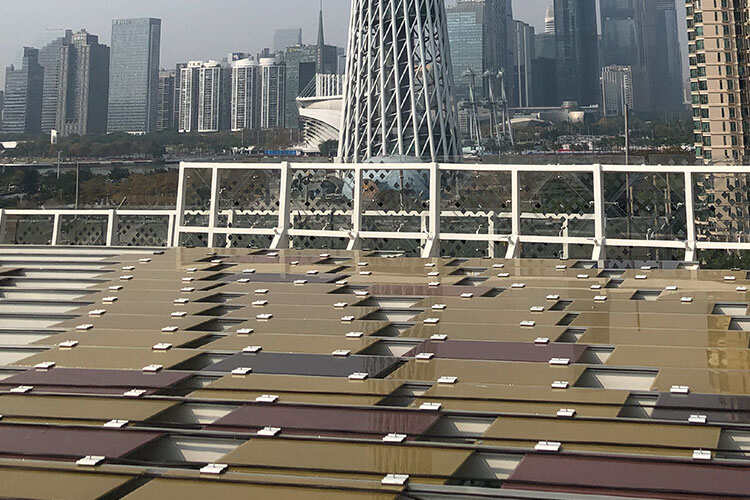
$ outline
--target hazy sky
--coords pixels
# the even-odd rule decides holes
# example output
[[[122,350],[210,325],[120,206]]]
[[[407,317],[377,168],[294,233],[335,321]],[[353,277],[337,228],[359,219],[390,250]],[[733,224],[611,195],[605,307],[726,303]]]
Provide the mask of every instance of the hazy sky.
[[[317,14],[319,2],[315,0],[148,0],[6,0],[1,0],[3,13],[0,17],[0,68],[18,62],[23,45],[40,47],[66,28],[77,30],[83,28],[100,36],[100,40],[108,44],[111,36],[111,19],[122,17],[156,17],[162,19],[162,66],[172,66],[177,62],[192,59],[217,59],[234,50],[247,50],[255,52],[264,47],[272,46],[273,29],[302,26],[305,42],[315,41],[317,34]],[[345,45],[350,0],[324,0],[327,42],[337,45]],[[549,0],[513,0],[517,18],[539,25],[543,24],[544,12]],[[0,80],[5,80],[3,70]]]
[[[313,42],[317,35],[317,14],[319,4],[317,0],[179,0],[53,0],[0,0],[3,12],[0,16],[0,68],[18,62],[23,45],[40,47],[67,28],[76,30],[83,28],[100,36],[100,40],[109,45],[112,18],[129,17],[155,17],[163,19],[161,63],[163,67],[173,67],[175,63],[192,59],[219,59],[231,51],[247,50],[253,53],[272,45],[273,31],[278,28],[302,27],[305,42]],[[324,0],[327,43],[344,46],[347,32],[350,0]],[[553,0],[513,0],[515,18],[531,23],[541,29],[546,8]],[[4,71],[0,71],[0,85],[4,85]]]

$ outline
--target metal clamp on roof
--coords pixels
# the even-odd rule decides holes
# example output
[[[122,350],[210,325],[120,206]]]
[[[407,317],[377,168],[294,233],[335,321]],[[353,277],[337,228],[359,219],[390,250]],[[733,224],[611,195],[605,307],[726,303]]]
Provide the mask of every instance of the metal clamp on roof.
[[[332,352],[332,356],[337,357],[347,357],[351,355],[351,351],[349,350],[343,349],[339,349]]]
[[[211,463],[213,464],[208,464],[200,469],[199,472],[202,474],[218,475],[222,474],[227,471],[229,465],[225,464],[219,464]]]
[[[258,436],[270,437],[274,437],[280,433],[281,432],[281,428],[275,427],[265,427],[256,432]]]
[[[156,373],[162,370],[163,369],[163,365],[155,364],[151,364],[153,365],[149,365],[142,368],[142,371],[146,373]]]
[[[526,287],[526,284],[524,283],[513,283],[511,286],[511,288],[516,289],[522,289]]]
[[[432,307],[433,310],[445,310],[447,309],[447,305],[445,304],[434,304]]]
[[[268,294],[269,293],[269,289],[257,289],[253,291],[255,292],[253,293],[260,295]]]
[[[534,340],[534,344],[537,345],[548,345],[550,342],[550,338],[546,337],[539,337]]]
[[[69,340],[67,341],[62,342],[57,346],[61,349],[70,349],[74,348],[78,346],[79,342],[75,340]]]
[[[123,393],[123,396],[128,397],[137,398],[142,396],[146,394],[147,392],[146,390],[140,389],[132,389]]]
[[[695,424],[705,424],[709,421],[706,415],[699,415],[695,414],[697,415],[691,415],[688,419],[688,423]]]
[[[34,368],[38,370],[45,371],[47,371],[55,367],[56,363],[51,361],[46,361],[48,362],[43,362],[35,365]]]
[[[245,269],[241,272],[244,274],[253,274],[257,271],[254,269]]]
[[[268,305],[269,302],[266,300],[257,300],[252,302],[252,306],[257,307],[262,307]]]
[[[371,276],[373,273],[370,271],[361,271],[360,270],[359,275],[364,276]]]
[[[171,317],[176,318],[182,318],[186,316],[187,316],[188,313],[184,311],[175,311],[170,314]]]
[[[553,452],[555,453],[560,451],[562,445],[560,442],[546,441],[540,441],[535,445],[534,450],[540,452]]]
[[[708,450],[694,450],[692,455],[692,459],[695,460],[699,460],[703,461],[712,460],[712,452]]]
[[[531,320],[526,320],[521,322],[520,321],[520,326],[523,327],[528,328],[532,328],[536,326],[536,322]]]
[[[17,386],[10,389],[9,392],[14,393],[27,393],[33,390],[34,386],[28,386],[20,385],[22,386]]]
[[[253,333],[254,333],[254,329],[250,328],[241,328],[243,329],[239,329],[235,332],[239,335],[249,335]]]
[[[510,273],[504,272],[502,273],[500,273],[496,276],[499,278],[506,278],[510,277]]]
[[[442,404],[437,402],[424,402],[426,403],[422,403],[419,407],[420,410],[435,411],[440,411],[442,407]]]
[[[252,373],[252,368],[248,367],[239,367],[232,370],[231,374],[235,376],[244,376],[249,374]]]
[[[549,361],[549,365],[558,366],[566,366],[570,365],[572,359],[568,358],[551,358]]]
[[[430,352],[423,352],[425,353],[420,353],[415,356],[416,361],[427,361],[432,360],[435,356],[435,354]]]
[[[348,377],[349,380],[356,381],[361,381],[365,380],[370,376],[366,373],[362,372],[357,372],[350,374]]]
[[[273,318],[273,314],[267,313],[265,314],[260,314],[256,316],[257,321],[258,320],[265,321],[269,320]]]
[[[407,438],[408,437],[406,434],[390,433],[388,434],[382,438],[382,441],[386,443],[400,443],[404,442]]]
[[[102,300],[102,302],[106,304],[110,304],[115,302],[119,299],[118,298],[117,296],[107,296],[109,297],[104,297]]]
[[[474,297],[474,294],[470,292],[466,292],[461,294],[460,297],[464,299],[470,299]]]
[[[349,284],[347,280],[339,280],[335,282],[337,283],[336,284],[341,286]]]
[[[554,381],[550,386],[554,389],[568,389],[570,386],[569,382],[565,381]]]
[[[689,394],[690,390],[689,386],[679,386],[675,385],[670,388],[670,393],[675,394],[681,394],[685,395]]]
[[[186,304],[190,302],[190,299],[186,298],[178,298],[174,300],[173,303],[178,304]]]
[[[111,420],[102,425],[106,428],[122,428],[128,425],[129,421],[127,420]]]
[[[267,395],[262,395],[256,398],[255,400],[256,402],[267,403],[275,403],[278,401],[279,397],[276,395],[271,395],[265,394]]]
[[[242,352],[245,353],[250,353],[252,354],[260,352],[262,350],[262,346],[256,345],[252,346],[248,346],[244,348]]]
[[[347,338],[354,339],[359,339],[363,337],[364,336],[364,332],[352,331],[353,332],[348,332],[346,335]]]
[[[439,323],[440,322],[440,318],[428,318],[424,319],[423,323],[427,325],[435,325]]]
[[[176,326],[166,326],[168,327],[163,327],[161,330],[161,332],[168,333],[173,333],[178,331],[180,327]]]
[[[355,297],[356,296],[364,297],[369,295],[369,291],[363,290],[355,290],[354,293]]]
[[[459,379],[455,376],[442,376],[438,378],[437,383],[440,384],[449,385],[453,385],[457,383]]]
[[[119,285],[112,285],[114,286],[110,286],[107,288],[111,291],[118,291],[123,289],[123,287]]]
[[[558,418],[573,418],[577,415],[575,414],[577,413],[575,409],[567,409],[564,408],[559,410],[556,414]]]
[[[74,329],[81,331],[85,331],[90,330],[94,328],[94,325],[92,324],[81,324],[83,325],[79,325]]]
[[[157,351],[166,351],[170,350],[173,346],[172,344],[168,343],[158,343],[152,346],[152,350]]]
[[[437,341],[445,341],[448,339],[448,335],[446,334],[435,334],[430,337],[430,340]]]
[[[404,486],[408,483],[410,476],[403,474],[388,474],[381,480],[381,484],[385,486]]]
[[[76,465],[81,466],[91,467],[95,467],[101,464],[105,461],[106,457],[102,456],[86,456],[76,461]]]
[[[550,301],[556,301],[560,299],[560,295],[556,294],[550,294],[552,295],[547,295],[546,299]]]
[[[121,269],[124,271],[130,271],[135,270],[135,266],[129,265],[127,266],[123,266]]]
[[[101,316],[105,314],[107,312],[106,309],[98,309],[90,311],[89,311],[88,315],[91,316]]]
[[[530,312],[535,313],[543,313],[545,310],[544,306],[531,306],[530,308]]]

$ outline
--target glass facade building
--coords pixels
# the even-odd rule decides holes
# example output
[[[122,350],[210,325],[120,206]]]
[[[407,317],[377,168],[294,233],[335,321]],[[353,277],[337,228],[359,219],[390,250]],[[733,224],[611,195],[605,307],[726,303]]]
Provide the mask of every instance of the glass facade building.
[[[44,69],[44,78],[42,107],[41,130],[44,132],[48,132],[57,127],[57,106],[60,77],[61,49],[71,43],[73,34],[71,30],[66,30],[64,36],[54,40],[42,48],[39,55],[39,63]]]
[[[559,101],[575,101],[582,105],[598,104],[600,95],[600,75],[596,0],[555,0],[554,5],[555,28],[557,44],[557,69]]]
[[[451,55],[455,85],[455,97],[462,100],[468,99],[471,82],[467,72],[472,71],[478,78],[481,83],[483,72],[488,69],[485,64],[486,35],[484,25],[485,8],[484,3],[474,2],[461,2],[455,7],[447,9],[447,27],[450,41]],[[483,89],[475,89],[483,94]]]
[[[26,47],[23,50],[23,60],[21,68],[17,68],[12,65],[6,69],[4,106],[2,128],[4,133],[39,133],[41,126],[41,117],[43,82],[44,75],[43,70],[38,61],[39,55],[39,49]]]
[[[112,26],[111,64],[110,71],[110,92],[108,122],[108,132],[149,133],[156,128],[158,112],[158,92],[161,20],[150,18],[122,19],[114,20]]]

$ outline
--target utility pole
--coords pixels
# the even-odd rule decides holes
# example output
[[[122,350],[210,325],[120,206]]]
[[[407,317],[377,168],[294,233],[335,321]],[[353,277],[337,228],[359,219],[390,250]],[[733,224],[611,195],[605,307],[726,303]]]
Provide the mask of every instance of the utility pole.
[[[61,171],[61,158],[62,152],[60,151],[58,151],[57,160],[57,177],[58,181],[60,179]]]
[[[80,168],[80,164],[78,160],[76,163],[76,176],[75,197],[75,209],[77,210],[79,206],[79,182]]]

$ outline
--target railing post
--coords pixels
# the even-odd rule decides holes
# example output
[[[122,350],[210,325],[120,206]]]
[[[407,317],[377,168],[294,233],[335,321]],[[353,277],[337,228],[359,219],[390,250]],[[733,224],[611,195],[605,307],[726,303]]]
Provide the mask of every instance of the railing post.
[[[226,211],[227,219],[227,228],[232,229],[234,226],[234,218],[235,212],[234,208],[230,208],[230,209]],[[226,234],[226,248],[233,248],[233,239],[232,234]]]
[[[685,188],[685,200],[687,235],[685,261],[690,262],[694,262],[697,258],[697,243],[694,195],[693,175],[691,171],[686,171],[684,180]]]
[[[61,213],[55,213],[53,220],[53,232],[51,240],[51,246],[55,246],[58,244],[60,231]]]
[[[108,214],[107,234],[106,241],[106,246],[109,247],[114,246],[118,244],[118,239],[119,231],[118,233],[119,219],[116,210],[110,210]]]
[[[521,225],[520,194],[520,187],[519,172],[516,167],[511,170],[512,198],[512,230],[506,254],[506,259],[510,259],[519,258],[521,254],[521,245],[520,241]]]
[[[606,258],[606,223],[604,205],[604,194],[602,169],[600,164],[595,164],[592,169],[593,179],[594,212],[595,224],[595,228],[594,247],[592,255],[592,260],[598,261]]]
[[[179,246],[181,228],[184,224],[185,189],[185,173],[187,169],[181,163],[179,168],[178,185],[175,216],[173,220],[170,220],[170,247],[174,247]]]
[[[352,228],[350,234],[350,239],[347,248],[349,250],[357,250],[361,248],[361,240],[359,235],[362,229],[362,168],[358,165],[353,165],[354,176],[352,206]]]
[[[0,244],[4,243],[6,240],[6,232],[7,218],[5,213],[5,209],[0,209]]]
[[[282,162],[280,168],[280,182],[279,205],[279,219],[277,228],[275,230],[275,235],[271,244],[271,249],[279,249],[289,247],[289,239],[288,232],[290,220],[290,193],[291,183],[289,182],[290,166],[289,162]]]
[[[427,240],[423,252],[422,258],[432,258],[440,256],[440,240],[441,206],[441,186],[440,169],[438,163],[432,163],[430,166],[430,183],[429,187],[430,193],[429,221],[428,226]]]
[[[175,246],[175,226],[176,226],[175,222],[177,218],[177,211],[175,213],[168,215],[168,224],[166,246],[167,248],[171,248]]]
[[[211,191],[209,215],[208,236],[208,247],[213,248],[215,244],[214,238],[218,213],[217,215],[218,193],[219,185],[218,176],[220,167],[213,165],[211,173]]]
[[[491,260],[495,258],[495,249],[496,243],[492,238],[495,233],[495,212],[491,211],[488,215],[488,234],[489,238],[488,243],[488,256]]]

